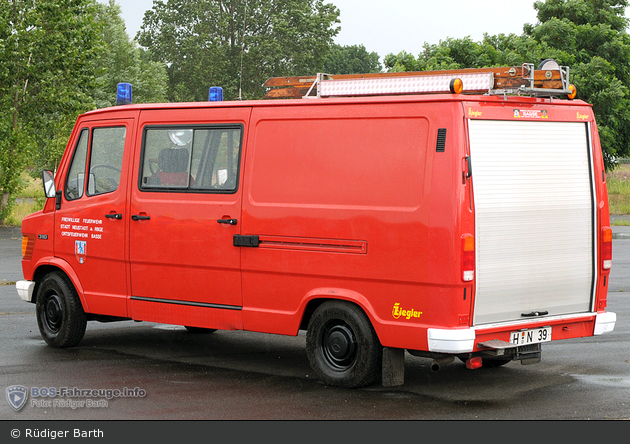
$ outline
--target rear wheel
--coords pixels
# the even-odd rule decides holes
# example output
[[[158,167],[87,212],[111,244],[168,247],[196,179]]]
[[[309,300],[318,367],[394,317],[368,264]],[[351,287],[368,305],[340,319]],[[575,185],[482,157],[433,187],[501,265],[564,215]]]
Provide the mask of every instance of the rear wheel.
[[[83,338],[87,324],[87,318],[75,289],[66,276],[58,272],[54,272],[45,276],[38,289],[36,299],[36,310],[38,325],[41,335],[48,345],[55,347],[69,347],[77,345]]]
[[[316,309],[310,321],[306,338],[306,348],[309,361],[316,374],[327,384],[349,388],[356,388],[366,386],[375,382],[381,376],[382,354],[382,347],[366,314],[356,305],[341,301],[331,301],[323,304]]]

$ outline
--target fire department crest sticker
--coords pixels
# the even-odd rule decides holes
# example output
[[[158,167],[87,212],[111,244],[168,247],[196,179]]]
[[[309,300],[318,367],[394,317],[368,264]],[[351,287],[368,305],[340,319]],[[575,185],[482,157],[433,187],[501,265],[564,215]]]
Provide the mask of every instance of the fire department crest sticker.
[[[83,264],[85,261],[87,257],[87,242],[85,241],[76,240],[75,243],[75,255],[79,263]]]
[[[11,386],[6,389],[6,394],[7,400],[9,404],[15,411],[19,411],[23,408],[27,401],[28,395],[28,391],[26,387],[22,386]]]

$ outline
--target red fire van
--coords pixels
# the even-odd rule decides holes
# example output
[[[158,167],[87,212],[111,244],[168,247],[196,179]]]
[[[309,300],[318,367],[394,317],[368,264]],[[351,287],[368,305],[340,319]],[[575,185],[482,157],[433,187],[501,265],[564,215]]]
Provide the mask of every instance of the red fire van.
[[[325,383],[356,388],[381,380],[384,385],[403,384],[404,352],[434,359],[434,369],[458,357],[470,368],[502,365],[517,359],[524,364],[540,362],[542,342],[604,334],[614,329],[616,314],[605,311],[612,247],[605,173],[593,108],[575,99],[566,67],[516,67],[451,72],[271,79],[269,97],[304,97],[286,100],[122,105],[80,115],[57,173],[43,172],[47,201],[44,209],[23,220],[23,280],[16,284],[21,299],[36,304],[38,326],[45,341],[56,348],[78,345],[89,321],[134,320],[186,326],[189,330],[240,330],[289,335],[306,329],[306,352],[315,372]]]

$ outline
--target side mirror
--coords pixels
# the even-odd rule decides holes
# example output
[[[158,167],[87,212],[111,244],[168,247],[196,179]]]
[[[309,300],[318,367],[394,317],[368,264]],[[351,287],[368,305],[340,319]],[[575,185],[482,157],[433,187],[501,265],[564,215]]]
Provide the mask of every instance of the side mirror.
[[[42,173],[42,177],[45,195],[48,198],[52,198],[56,197],[56,192],[53,172],[49,170],[43,170]]]

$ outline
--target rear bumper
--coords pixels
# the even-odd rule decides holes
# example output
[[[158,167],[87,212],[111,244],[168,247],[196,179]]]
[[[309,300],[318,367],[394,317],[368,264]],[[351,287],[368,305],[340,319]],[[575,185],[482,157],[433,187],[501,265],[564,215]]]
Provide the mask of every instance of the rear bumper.
[[[616,321],[616,314],[611,312],[607,312],[605,313],[598,313],[595,322],[594,335],[599,335],[613,331]]]
[[[21,280],[16,282],[16,289],[19,296],[21,300],[28,302],[33,302],[33,291],[35,286],[35,282],[31,281]]]
[[[429,328],[427,332],[429,351],[441,353],[450,353],[454,354],[461,353],[468,353],[473,351],[476,335],[475,330],[470,328],[466,329],[439,329]]]
[[[586,316],[583,314],[567,316],[557,316],[539,319],[535,322],[518,322],[506,324],[497,324],[461,329],[442,329],[428,328],[427,333],[429,352],[455,354],[470,353],[486,348],[482,345],[477,344],[493,340],[508,342],[510,332],[517,330],[535,328],[549,325],[553,327],[553,338],[556,340],[599,335],[612,332],[616,322],[616,314],[609,312]]]

